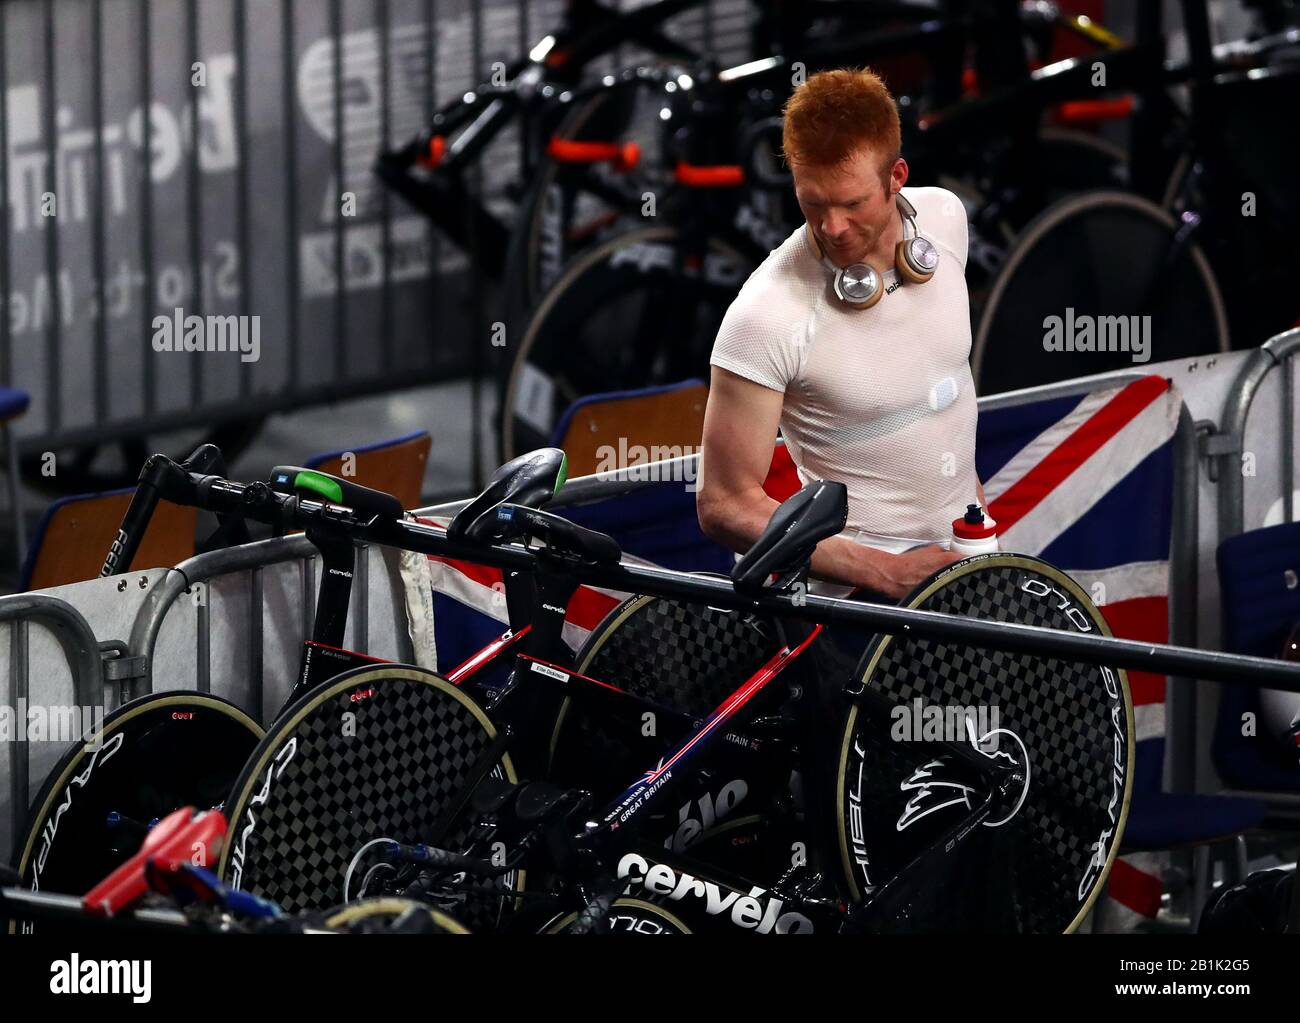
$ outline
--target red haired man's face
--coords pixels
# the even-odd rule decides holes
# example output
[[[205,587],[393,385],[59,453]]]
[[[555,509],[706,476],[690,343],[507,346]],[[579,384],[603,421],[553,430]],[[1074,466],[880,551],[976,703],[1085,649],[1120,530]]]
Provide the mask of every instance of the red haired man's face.
[[[882,179],[882,158],[868,146],[856,150],[848,161],[837,165],[791,164],[797,202],[821,250],[838,267],[864,262],[897,218],[894,194],[906,182],[907,166],[903,159],[894,160],[887,178]]]

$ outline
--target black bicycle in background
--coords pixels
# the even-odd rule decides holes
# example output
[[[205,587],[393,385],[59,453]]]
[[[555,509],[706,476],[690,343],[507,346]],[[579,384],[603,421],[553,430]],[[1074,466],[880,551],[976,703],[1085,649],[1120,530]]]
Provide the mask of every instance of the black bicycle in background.
[[[1268,32],[1254,39],[1213,45],[1205,2],[1186,0],[1180,5],[1191,54],[1180,66],[1164,66],[1158,11],[1140,10],[1147,47],[1165,73],[1135,76],[1110,66],[1109,91],[1138,96],[1133,132],[1132,188],[1094,188],[1061,198],[1041,210],[1010,249],[975,325],[971,365],[980,393],[994,393],[1150,362],[1253,346],[1296,323],[1300,308],[1289,285],[1295,269],[1294,238],[1300,222],[1293,181],[1300,158],[1300,127],[1289,113],[1300,99],[1300,16],[1290,4],[1260,4]],[[1059,337],[1049,346],[1046,335],[1054,323]]]

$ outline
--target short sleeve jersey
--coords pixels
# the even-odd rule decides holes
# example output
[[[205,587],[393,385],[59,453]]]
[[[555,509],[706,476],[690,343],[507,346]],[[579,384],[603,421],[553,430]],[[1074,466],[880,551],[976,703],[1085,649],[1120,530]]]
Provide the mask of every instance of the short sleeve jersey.
[[[831,271],[816,257],[808,231],[802,224],[751,275],[728,310],[713,347],[710,363],[785,395],[779,425],[802,482],[838,479],[849,488],[848,531],[861,543],[897,553],[919,543],[939,541],[951,536],[951,522],[978,500],[974,457],[977,408],[969,361],[972,335],[964,271],[968,244],[966,213],[958,197],[940,188],[905,188],[902,192],[915,208],[918,231],[938,247],[941,261],[932,279],[922,285],[905,282],[891,268],[884,276],[886,294],[869,310],[843,305],[831,291]]]

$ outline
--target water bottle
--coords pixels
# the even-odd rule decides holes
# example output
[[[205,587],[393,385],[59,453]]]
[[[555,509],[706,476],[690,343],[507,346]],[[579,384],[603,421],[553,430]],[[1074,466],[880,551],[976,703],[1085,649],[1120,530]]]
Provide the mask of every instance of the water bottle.
[[[996,532],[996,523],[986,517],[978,504],[969,504],[964,517],[953,520],[953,535],[948,548],[954,552],[966,556],[996,552],[1000,550]]]

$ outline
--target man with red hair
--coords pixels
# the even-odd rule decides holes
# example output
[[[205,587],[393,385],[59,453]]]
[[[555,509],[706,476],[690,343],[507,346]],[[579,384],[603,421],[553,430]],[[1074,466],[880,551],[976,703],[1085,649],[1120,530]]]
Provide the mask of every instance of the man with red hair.
[[[778,425],[803,483],[818,479],[843,481],[849,489],[847,531],[818,545],[811,564],[820,591],[841,596],[853,587],[896,600],[956,556],[939,545],[971,502],[986,505],[974,465],[976,403],[969,361],[971,332],[964,272],[968,242],[965,209],[952,193],[936,188],[904,188],[908,175],[895,102],[880,78],[866,69],[817,73],[795,90],[784,111],[783,147],[805,223],[774,251],[751,276],[729,309],[715,341],[697,501],[700,525],[707,534],[738,552],[748,549],[766,526],[777,504],[763,490]]]

